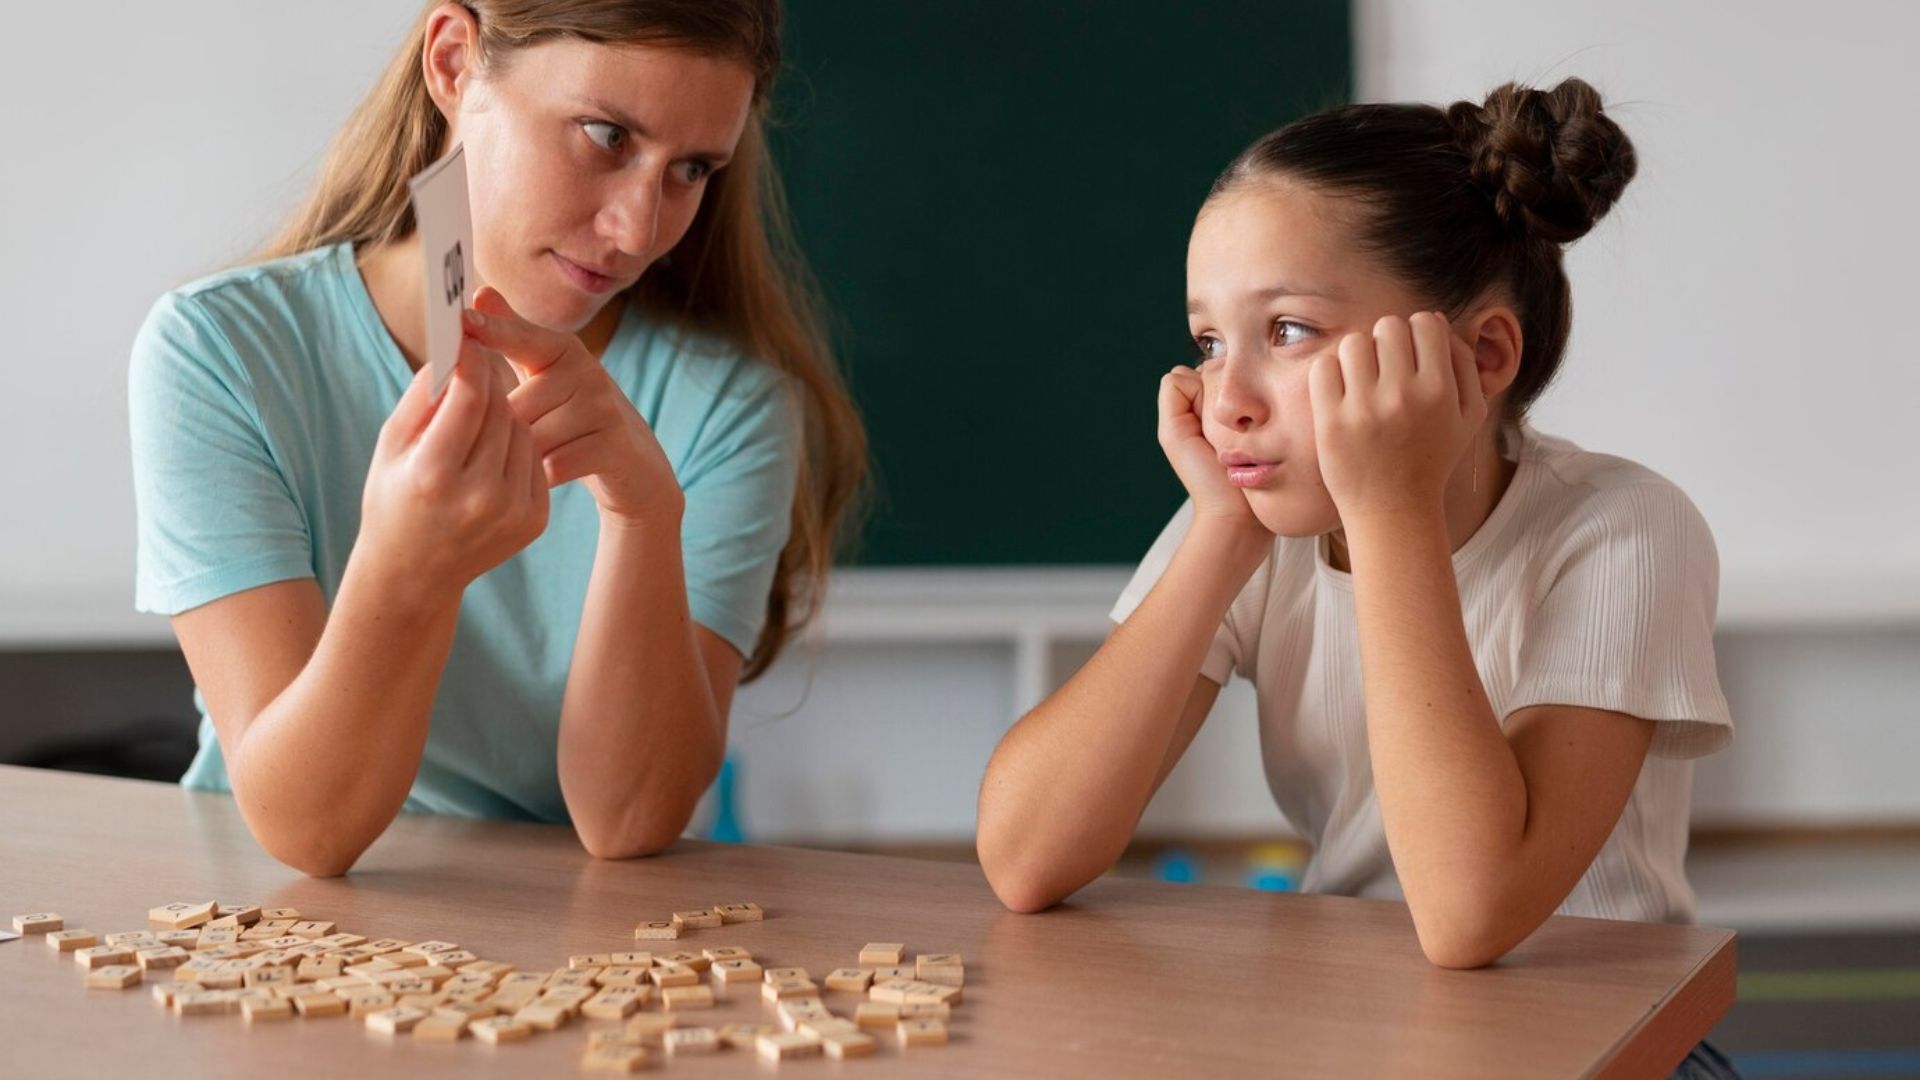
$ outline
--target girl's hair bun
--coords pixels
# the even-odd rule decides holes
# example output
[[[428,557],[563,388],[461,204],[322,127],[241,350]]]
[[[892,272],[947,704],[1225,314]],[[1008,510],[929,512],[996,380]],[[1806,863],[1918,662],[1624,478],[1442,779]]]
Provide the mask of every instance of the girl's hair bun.
[[[1599,93],[1584,80],[1569,77],[1548,91],[1508,83],[1493,90],[1480,105],[1460,100],[1447,108],[1446,115],[1456,139],[1469,156],[1472,181],[1490,196],[1497,216],[1509,227],[1530,237],[1564,245],[1585,235],[1612,207],[1636,172],[1636,157],[1631,141],[1614,121],[1605,115]]]

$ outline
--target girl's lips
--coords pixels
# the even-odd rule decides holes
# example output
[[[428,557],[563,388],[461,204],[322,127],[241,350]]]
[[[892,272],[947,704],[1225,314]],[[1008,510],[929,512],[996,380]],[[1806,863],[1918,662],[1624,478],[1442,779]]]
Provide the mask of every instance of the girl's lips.
[[[1237,487],[1246,488],[1254,488],[1266,486],[1278,474],[1279,462],[1265,463],[1231,464],[1227,466],[1226,470],[1229,481]]]

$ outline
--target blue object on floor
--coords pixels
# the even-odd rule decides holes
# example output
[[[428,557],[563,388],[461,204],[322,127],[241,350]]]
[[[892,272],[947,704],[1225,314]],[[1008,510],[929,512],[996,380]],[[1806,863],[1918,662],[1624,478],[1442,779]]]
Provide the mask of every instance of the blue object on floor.
[[[737,811],[736,802],[736,783],[737,769],[735,759],[728,755],[723,761],[716,783],[716,815],[710,831],[710,839],[717,842],[734,843],[745,842]]]
[[[1246,886],[1257,890],[1290,892],[1298,890],[1300,874],[1305,864],[1297,846],[1273,842],[1255,847],[1249,854],[1243,879]]]
[[[1197,862],[1191,854],[1183,849],[1174,848],[1164,852],[1155,859],[1153,869],[1154,876],[1162,881],[1178,883],[1192,883],[1199,880],[1200,874]]]
[[[1291,892],[1296,890],[1297,884],[1290,870],[1277,867],[1255,866],[1248,870],[1245,880],[1247,887],[1263,891]]]

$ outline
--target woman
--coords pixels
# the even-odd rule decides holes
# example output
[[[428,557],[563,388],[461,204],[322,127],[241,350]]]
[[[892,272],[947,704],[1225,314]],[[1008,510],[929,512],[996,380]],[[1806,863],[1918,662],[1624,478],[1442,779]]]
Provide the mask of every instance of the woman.
[[[589,852],[611,858],[653,853],[677,838],[720,763],[736,684],[763,671],[815,607],[838,528],[864,472],[864,435],[831,363],[799,264],[791,255],[761,124],[780,54],[778,0],[475,0],[431,6],[329,154],[313,194],[259,261],[171,292],[157,303],[134,345],[129,393],[140,526],[137,606],[171,616],[203,708],[200,752],[182,783],[232,791],[256,838],[276,858],[315,876],[344,873],[401,809],[572,822]],[[435,401],[424,377],[424,273],[405,181],[458,144],[466,150],[479,291],[453,381]]]

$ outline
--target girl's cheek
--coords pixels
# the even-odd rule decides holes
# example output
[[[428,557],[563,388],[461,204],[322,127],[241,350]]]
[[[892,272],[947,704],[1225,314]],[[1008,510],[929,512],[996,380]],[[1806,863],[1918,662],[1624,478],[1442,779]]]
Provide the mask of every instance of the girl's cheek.
[[[1202,414],[1202,435],[1209,444],[1218,447],[1220,441],[1218,437],[1219,432],[1216,424]]]
[[[1320,361],[1317,355],[1298,364],[1294,370],[1294,378],[1288,388],[1288,399],[1292,402],[1294,413],[1304,419],[1310,429],[1313,422],[1313,411],[1310,378],[1314,365]]]
[[[1203,368],[1201,374],[1201,393],[1195,404],[1195,410],[1200,419],[1203,437],[1211,444],[1217,445],[1218,426],[1209,407],[1214,398],[1216,383],[1216,377]]]

